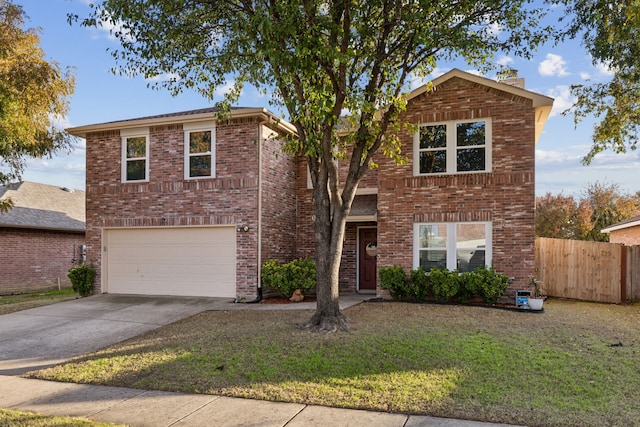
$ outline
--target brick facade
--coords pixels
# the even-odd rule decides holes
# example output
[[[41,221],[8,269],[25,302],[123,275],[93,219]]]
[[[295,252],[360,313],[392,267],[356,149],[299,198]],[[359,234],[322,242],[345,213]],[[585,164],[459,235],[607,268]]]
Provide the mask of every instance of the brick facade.
[[[269,136],[272,132],[266,127],[259,124],[257,118],[243,118],[217,124],[215,140],[216,160],[216,178],[184,180],[184,132],[181,123],[149,127],[149,182],[133,183],[121,183],[121,139],[119,131],[91,132],[87,136],[87,257],[100,271],[102,229],[113,227],[160,227],[226,225],[243,225],[249,228],[248,232],[238,233],[236,242],[237,248],[236,290],[239,296],[249,297],[255,296],[258,282],[257,254],[258,210],[258,158],[260,129]],[[267,257],[282,251],[289,258],[294,248],[286,249],[284,242],[293,240],[285,233],[280,233],[274,224],[293,222],[292,208],[265,216],[263,227],[265,234],[277,244],[267,247]],[[280,149],[276,141],[263,142],[265,175],[271,178],[288,174],[285,160],[281,164],[273,161],[275,151]],[[281,197],[276,187],[293,193],[285,181],[276,181],[265,189],[266,208],[272,208],[274,197]],[[101,274],[96,278],[96,291],[101,292]],[[283,207],[282,200],[276,201]],[[295,230],[291,224],[288,229]]]
[[[60,288],[67,288],[71,286],[67,276],[68,270],[76,264],[80,254],[80,247],[85,241],[84,234],[31,229],[7,228],[0,228],[0,290],[0,294],[22,293],[56,289]]]
[[[490,118],[492,127],[492,172],[449,175],[413,176],[413,135],[407,132],[400,134],[403,152],[410,161],[404,165],[398,165],[383,156],[377,156],[378,169],[368,171],[358,188],[365,191],[377,188],[378,266],[401,265],[407,271],[415,267],[413,257],[413,231],[415,223],[488,222],[492,224],[492,263],[496,270],[511,277],[509,296],[527,283],[535,268],[534,255],[535,232],[534,226],[535,172],[535,116],[532,100],[459,78],[453,78],[438,86],[437,91],[425,93],[411,100],[402,119],[415,124],[482,118]],[[312,255],[313,249],[311,190],[307,189],[306,164],[301,158],[298,165],[298,256]],[[341,266],[340,292],[353,292],[357,290],[357,226],[370,224],[347,223],[347,227]],[[347,165],[340,165],[341,177],[345,176]]]
[[[640,245],[640,226],[635,226],[631,227],[623,228],[616,230],[610,231],[610,243],[620,243],[629,246]]]
[[[404,152],[412,159],[406,165],[398,166],[389,159],[380,159],[378,205],[378,266],[402,265],[407,270],[413,268],[413,227],[415,223],[468,222],[492,222],[493,265],[496,270],[509,276],[511,289],[517,289],[527,283],[528,277],[534,274],[534,209],[535,187],[534,172],[535,150],[535,119],[531,101],[461,79],[454,78],[438,86],[437,91],[425,93],[413,99],[402,118],[415,124],[465,119],[490,118],[492,126],[492,172],[413,177],[413,134],[405,133],[400,135]]]
[[[250,231],[237,233],[237,252],[236,295],[249,298],[256,295],[260,263],[268,259],[279,259],[285,262],[297,257],[314,256],[313,213],[306,160],[283,153],[280,141],[271,139],[284,128],[265,125],[259,115],[234,118],[216,125],[216,178],[184,180],[184,135],[181,120],[187,115],[176,114],[176,121],[169,123],[163,115],[162,125],[149,124],[149,183],[121,183],[121,139],[119,130],[111,128],[87,133],[87,243],[89,260],[100,269],[102,231],[109,227],[154,227],[228,225],[246,225]],[[455,75],[438,83],[437,90],[420,94],[411,99],[402,119],[415,124],[484,118],[491,119],[491,170],[486,172],[449,175],[413,176],[413,135],[405,131],[399,135],[408,163],[400,166],[381,155],[376,158],[379,168],[367,172],[359,187],[360,194],[377,194],[377,222],[347,222],[340,278],[340,291],[345,294],[357,291],[358,227],[378,226],[378,267],[399,264],[407,270],[413,268],[413,232],[415,223],[487,222],[491,224],[492,263],[496,270],[509,276],[511,289],[522,287],[534,272],[534,143],[539,131],[533,97],[496,83]],[[340,175],[344,180],[348,163],[339,160]],[[550,109],[549,98],[542,101]],[[96,290],[101,291],[99,275]]]

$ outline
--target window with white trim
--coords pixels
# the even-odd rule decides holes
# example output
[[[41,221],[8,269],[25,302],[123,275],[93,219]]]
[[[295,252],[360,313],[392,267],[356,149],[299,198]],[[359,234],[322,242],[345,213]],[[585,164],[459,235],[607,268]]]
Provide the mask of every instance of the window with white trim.
[[[149,139],[147,133],[129,132],[121,131],[122,143],[122,182],[133,182],[148,181],[149,169]]]
[[[492,230],[490,222],[464,222],[460,223],[414,223],[414,268],[420,266],[427,272],[436,267],[451,270],[458,270],[459,272],[472,271],[481,266],[490,267],[492,256]]]
[[[185,179],[210,178],[215,177],[215,128],[213,123],[195,123],[197,124],[184,125],[185,155],[184,169],[185,171]]]
[[[419,125],[418,131],[414,136],[414,175],[447,174],[482,172],[491,171],[491,122],[489,118],[476,120],[454,121]]]

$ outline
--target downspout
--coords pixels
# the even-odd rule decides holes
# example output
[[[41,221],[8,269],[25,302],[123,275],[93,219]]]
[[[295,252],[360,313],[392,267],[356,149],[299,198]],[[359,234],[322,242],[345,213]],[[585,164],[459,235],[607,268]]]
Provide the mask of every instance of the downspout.
[[[262,248],[262,191],[263,193],[262,184],[263,177],[262,166],[262,156],[263,134],[262,130],[264,122],[259,122],[258,133],[258,183],[257,208],[258,212],[257,223],[257,298],[246,303],[259,303],[263,298],[261,283],[261,270]]]

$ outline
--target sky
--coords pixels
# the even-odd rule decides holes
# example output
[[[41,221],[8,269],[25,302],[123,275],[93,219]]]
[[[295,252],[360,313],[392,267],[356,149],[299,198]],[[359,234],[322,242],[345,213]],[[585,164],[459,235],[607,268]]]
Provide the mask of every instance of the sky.
[[[539,48],[533,59],[527,60],[510,55],[498,54],[493,62],[517,69],[520,77],[525,79],[526,89],[555,98],[554,107],[536,147],[536,195],[540,196],[548,193],[582,197],[588,186],[597,182],[618,185],[621,192],[633,194],[640,190],[640,150],[619,154],[608,152],[599,153],[589,166],[583,166],[580,161],[590,148],[594,120],[589,118],[575,126],[573,116],[561,114],[573,104],[569,86],[587,81],[606,82],[611,76],[606,67],[594,65],[577,39],[558,45],[549,44]],[[65,128],[208,107],[212,105],[195,92],[185,92],[173,98],[167,90],[153,90],[147,87],[150,82],[140,77],[128,77],[116,76],[109,70],[116,65],[108,49],[118,49],[119,43],[109,34],[109,28],[96,29],[67,24],[67,13],[73,13],[82,17],[88,15],[90,0],[12,0],[22,6],[29,17],[26,27],[40,27],[41,46],[48,60],[55,60],[62,68],[71,67],[75,70],[76,85],[67,117],[58,120],[57,126]],[[70,152],[61,152],[50,158],[29,160],[23,175],[24,180],[85,190],[85,141],[80,139]],[[238,106],[269,108],[269,98],[252,88],[244,88]],[[429,78],[434,78],[454,68],[475,72],[462,63],[441,63]],[[495,78],[495,73],[489,73],[486,77]],[[282,115],[281,110],[273,112]]]

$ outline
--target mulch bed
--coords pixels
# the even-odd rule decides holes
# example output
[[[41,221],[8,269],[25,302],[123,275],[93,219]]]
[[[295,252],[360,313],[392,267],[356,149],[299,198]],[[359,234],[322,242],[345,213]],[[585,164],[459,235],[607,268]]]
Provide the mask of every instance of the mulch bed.
[[[261,303],[259,304],[297,304],[296,302],[288,301],[290,300],[284,297],[268,297],[259,302]],[[303,301],[301,302],[316,302],[316,298],[314,297],[305,297]]]

